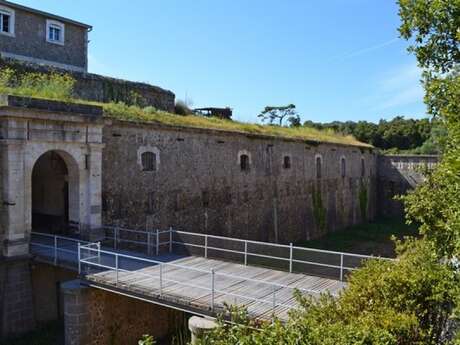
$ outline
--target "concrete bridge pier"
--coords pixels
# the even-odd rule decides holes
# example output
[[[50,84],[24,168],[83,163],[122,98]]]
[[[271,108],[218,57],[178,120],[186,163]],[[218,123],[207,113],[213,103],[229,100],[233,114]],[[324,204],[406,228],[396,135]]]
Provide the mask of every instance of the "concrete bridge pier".
[[[73,280],[63,284],[61,287],[64,303],[64,316],[65,338],[65,345],[83,345],[91,343],[90,335],[89,314],[89,292],[88,288],[82,286],[79,280]]]

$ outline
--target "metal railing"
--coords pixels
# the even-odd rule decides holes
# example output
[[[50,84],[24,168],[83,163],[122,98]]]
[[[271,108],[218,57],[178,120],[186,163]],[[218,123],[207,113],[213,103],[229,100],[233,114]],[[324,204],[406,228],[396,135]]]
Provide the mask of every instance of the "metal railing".
[[[143,253],[149,256],[157,256],[163,253],[181,252],[188,255],[195,255],[238,262],[245,265],[257,265],[290,272],[330,277],[342,281],[346,279],[346,274],[360,267],[365,260],[374,259],[392,260],[379,257],[295,246],[292,244],[286,245],[203,234],[181,231],[172,229],[166,230],[146,231],[134,230],[118,227],[104,227],[105,239],[101,242],[106,246],[118,250],[125,250],[138,253]],[[32,249],[52,249],[52,257],[56,264],[63,257],[68,256],[77,252],[77,242],[86,246],[89,242],[65,237],[39,233],[32,233]],[[78,258],[73,259],[77,262]]]
[[[158,256],[161,252],[162,248],[166,247],[169,254],[182,248],[187,253],[212,258],[218,258],[240,262],[245,265],[251,264],[289,271],[291,273],[303,273],[322,276],[327,276],[344,281],[348,273],[362,266],[363,262],[370,259],[391,260],[386,258],[364,255],[295,246],[292,244],[286,245],[211,235],[187,232],[170,229],[166,230],[144,231],[113,227],[106,227],[106,240],[113,243],[113,249],[123,248],[123,243],[135,245],[144,249],[146,254],[150,256],[154,255]]]
[[[37,255],[43,260],[55,265],[64,264],[67,266],[71,266],[78,265],[79,260],[78,255],[78,247],[81,245],[87,245],[91,243],[89,242],[74,238],[44,233],[32,232],[31,234],[30,249],[31,253]],[[98,244],[100,248],[100,243],[98,243]]]
[[[162,247],[167,246],[170,252],[172,252],[172,228],[166,231],[144,231],[128,229],[120,227],[104,226],[103,228],[105,235],[104,243],[112,246],[112,248],[116,250],[121,249],[132,249],[143,252],[148,255],[159,255]],[[166,234],[167,236],[166,240],[164,239]]]
[[[293,299],[294,290],[304,294],[314,294],[319,295],[321,291],[290,286],[246,277],[239,275],[220,272],[214,269],[206,270],[176,263],[166,262],[103,250],[97,245],[93,244],[79,245],[79,267],[90,276],[91,270],[113,271],[115,276],[111,279],[104,275],[104,283],[119,287],[135,285],[139,287],[143,283],[153,282],[147,285],[149,294],[155,294],[161,298],[166,296],[180,298],[177,293],[169,293],[165,291],[172,284],[176,284],[180,287],[198,289],[208,294],[208,302],[209,310],[215,311],[216,307],[223,308],[223,302],[219,306],[216,300],[217,295],[220,299],[224,296],[249,302],[254,302],[268,305],[274,315],[277,308],[281,307],[290,309],[295,307],[295,303],[287,304],[286,301]],[[257,284],[259,294],[265,286],[264,297],[260,298],[244,295],[218,288],[223,279],[231,279],[236,280],[241,284]],[[168,274],[175,270],[177,276],[177,269],[181,269],[188,273],[195,272],[202,275],[200,280],[206,283],[196,284],[189,282],[185,276],[183,281],[176,278],[168,277]],[[135,274],[137,279],[131,278],[126,284],[121,277],[122,273]],[[143,268],[159,266],[155,273],[151,273],[139,268],[139,263]],[[278,293],[287,291],[283,297],[278,297]],[[135,261],[138,265],[132,265]],[[168,268],[174,269],[168,272]],[[120,264],[123,260],[124,265]],[[133,268],[129,269],[130,264]]]

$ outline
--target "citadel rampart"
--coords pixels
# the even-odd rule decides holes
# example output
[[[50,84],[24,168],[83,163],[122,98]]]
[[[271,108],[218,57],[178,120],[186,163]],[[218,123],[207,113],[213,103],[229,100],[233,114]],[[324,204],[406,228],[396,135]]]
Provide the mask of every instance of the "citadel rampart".
[[[173,227],[198,232],[266,241],[293,242],[317,237],[327,232],[372,219],[375,215],[376,165],[376,155],[369,148],[314,142],[205,129],[196,129],[150,124],[136,124],[128,122],[113,121],[111,125],[105,125],[103,132],[104,144],[102,189],[103,223],[135,228],[150,229]],[[142,154],[146,152],[154,153],[155,165],[153,171],[143,171]],[[241,170],[241,155],[248,156],[248,170]]]
[[[432,170],[438,162],[439,157],[431,155],[380,155],[378,161],[378,205],[379,215],[390,217],[404,217],[404,211],[402,202],[395,200],[396,196],[405,194],[409,191],[414,189],[418,185],[423,182],[426,171]]]

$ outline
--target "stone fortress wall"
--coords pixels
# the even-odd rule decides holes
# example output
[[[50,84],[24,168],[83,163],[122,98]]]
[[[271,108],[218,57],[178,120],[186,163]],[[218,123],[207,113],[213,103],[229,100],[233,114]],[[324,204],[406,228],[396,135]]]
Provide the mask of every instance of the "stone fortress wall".
[[[439,157],[435,155],[380,155],[378,161],[378,209],[380,215],[390,217],[404,217],[404,211],[402,202],[395,200],[395,196],[405,194],[424,181],[426,172],[432,170],[439,161]]]
[[[376,211],[375,205],[377,170],[377,156],[370,148],[324,143],[301,141],[204,129],[194,129],[115,121],[103,128],[103,139],[104,143],[102,189],[103,223],[139,229],[162,229],[170,227],[196,232],[266,241],[293,242],[315,238],[329,231],[333,231],[374,218]],[[142,155],[145,151],[153,154],[154,167],[153,171],[144,171]],[[248,169],[242,170],[241,156],[247,156]]]

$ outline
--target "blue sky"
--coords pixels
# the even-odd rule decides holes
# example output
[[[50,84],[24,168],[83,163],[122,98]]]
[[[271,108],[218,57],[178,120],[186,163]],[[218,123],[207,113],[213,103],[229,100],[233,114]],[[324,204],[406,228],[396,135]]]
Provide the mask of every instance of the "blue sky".
[[[414,57],[406,52],[407,43],[398,38],[397,28],[399,24],[398,9],[393,0],[336,0],[320,1],[298,0],[134,0],[130,2],[118,0],[17,0],[18,3],[51,12],[93,25],[94,29],[90,34],[89,68],[91,72],[151,83],[173,91],[177,98],[192,101],[194,107],[209,106],[231,106],[237,120],[257,122],[257,114],[267,105],[295,104],[303,120],[323,121],[346,120],[362,120],[375,121],[400,115],[419,118],[424,116],[423,91],[419,83],[420,73]]]

